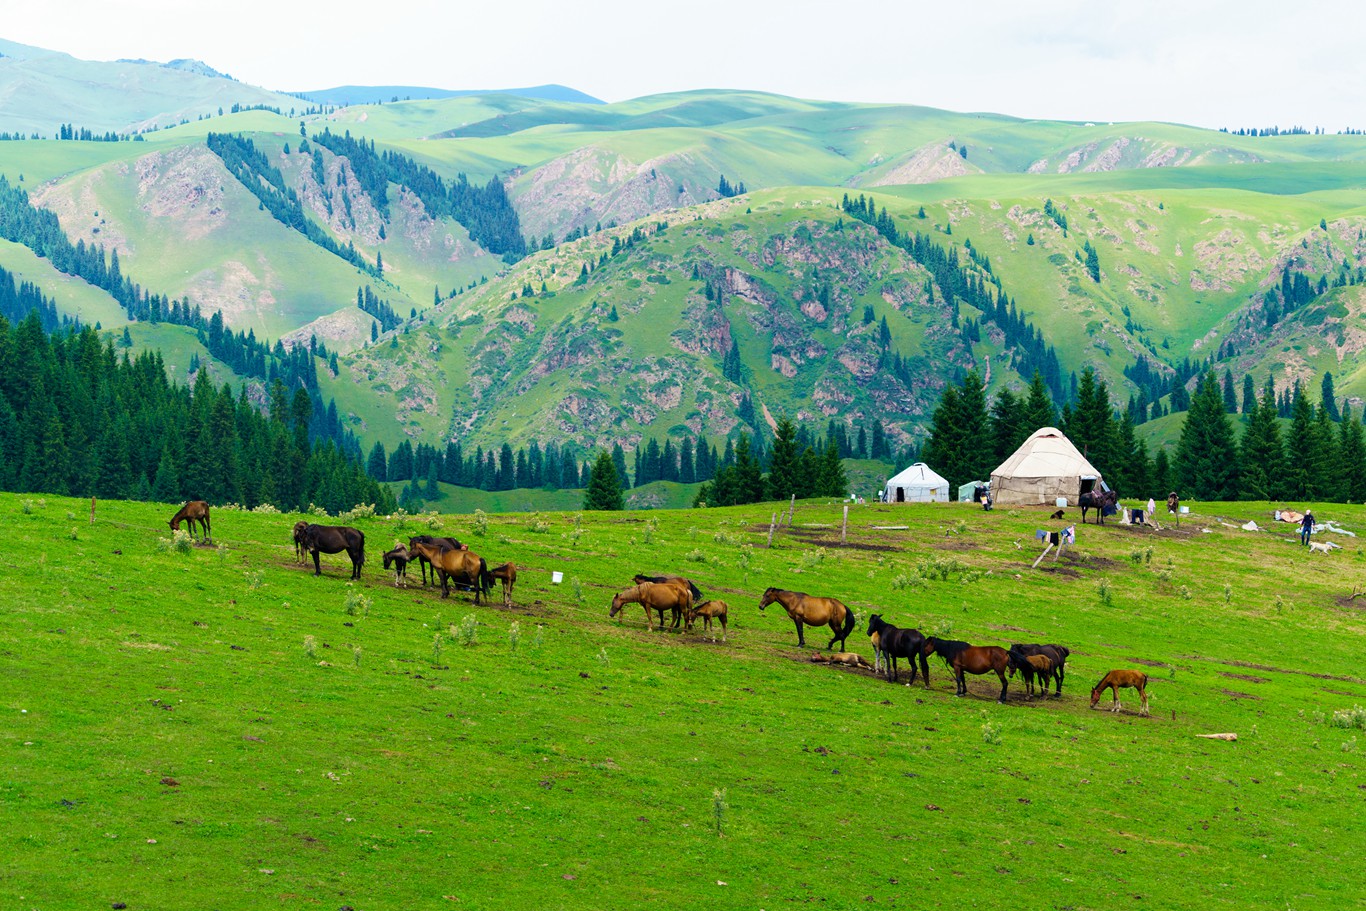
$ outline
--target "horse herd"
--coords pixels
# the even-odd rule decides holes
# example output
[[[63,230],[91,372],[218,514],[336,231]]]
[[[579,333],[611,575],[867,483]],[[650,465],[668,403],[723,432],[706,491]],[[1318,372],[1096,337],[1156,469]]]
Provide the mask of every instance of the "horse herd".
[[[911,668],[909,685],[916,681],[917,665],[928,689],[929,683],[928,657],[938,655],[954,675],[957,696],[967,695],[966,675],[996,674],[1002,686],[997,701],[1005,703],[1009,681],[1018,671],[1025,684],[1027,697],[1046,696],[1051,682],[1055,699],[1060,696],[1070,649],[1062,645],[1013,643],[1010,647],[972,645],[968,642],[923,635],[918,629],[897,628],[873,613],[866,628],[874,650],[874,671],[894,683],[899,681],[898,659],[905,659]],[[473,592],[475,605],[489,598],[494,580],[501,582],[504,606],[510,606],[518,569],[511,561],[494,569],[455,538],[419,535],[383,554],[383,567],[394,570],[396,584],[407,585],[406,566],[415,559],[419,564],[423,585],[440,580],[443,598],[449,597],[452,586]],[[671,613],[673,628],[693,629],[696,618],[703,618],[705,632],[712,632],[714,622],[720,625],[722,641],[726,639],[729,607],[720,599],[702,600],[702,592],[685,577],[639,574],[633,577],[634,585],[616,594],[608,616],[615,617],[630,603],[641,604],[651,631],[657,614],[661,631],[665,628],[665,612]],[[832,633],[826,651],[840,643],[841,651],[827,659],[833,663],[867,665],[859,656],[843,651],[857,622],[853,611],[839,599],[768,587],[760,598],[759,611],[777,602],[794,622],[799,647],[805,648],[805,626],[828,626]],[[301,521],[294,525],[292,535],[299,562],[312,555],[316,575],[321,575],[320,555],[346,552],[352,563],[351,579],[358,581],[364,561],[365,534],[353,527],[320,525]],[[1106,688],[1112,691],[1112,712],[1120,711],[1119,689],[1137,689],[1143,715],[1148,715],[1147,674],[1132,670],[1112,670],[1092,689],[1090,704],[1094,708]],[[205,542],[210,540],[209,505],[203,501],[190,501],[168,523],[177,532],[182,521],[188,522],[191,538],[198,522]]]

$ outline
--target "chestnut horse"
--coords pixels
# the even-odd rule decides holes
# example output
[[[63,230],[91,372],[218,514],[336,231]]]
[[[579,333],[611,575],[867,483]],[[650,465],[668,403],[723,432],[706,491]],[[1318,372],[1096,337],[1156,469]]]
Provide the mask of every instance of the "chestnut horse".
[[[1140,671],[1121,669],[1111,671],[1092,689],[1090,703],[1093,709],[1098,702],[1103,691],[1108,688],[1112,693],[1112,705],[1111,712],[1119,712],[1122,707],[1118,695],[1119,688],[1134,688],[1138,691],[1141,702],[1141,714],[1148,717],[1149,709],[1145,689],[1149,678],[1147,674]]]
[[[973,646],[966,642],[955,640],[944,640],[928,636],[923,649],[924,654],[938,654],[954,672],[957,685],[956,695],[961,696],[967,693],[964,673],[978,675],[993,671],[997,674],[1001,682],[1001,690],[997,702],[1005,703],[1008,685],[1006,673],[1009,667],[1009,656],[1006,649],[996,646]]]
[[[686,629],[691,630],[697,617],[702,617],[704,621],[704,632],[711,633],[713,629],[713,620],[719,621],[722,631],[722,642],[726,641],[728,614],[728,604],[723,600],[711,599],[689,608],[685,612]]]
[[[196,522],[201,526],[201,538],[206,543],[211,539],[209,506],[206,501],[200,500],[188,501],[170,520],[169,525],[172,531],[179,531],[181,521],[187,521],[189,534],[193,540]]]
[[[474,604],[479,605],[481,592],[486,596],[491,593],[491,575],[485,560],[476,554],[465,549],[438,546],[422,542],[419,538],[413,538],[412,550],[414,555],[422,557],[431,563],[434,576],[439,572],[443,598],[449,598],[451,580],[471,586],[474,593]]]
[[[856,624],[855,613],[836,598],[812,596],[801,592],[796,592],[769,587],[762,596],[760,607],[761,613],[766,606],[776,601],[785,609],[796,627],[799,647],[805,647],[804,634],[804,625],[819,626],[828,625],[834,634],[827,646],[828,651],[837,641],[841,643],[841,651],[846,649],[845,640]]]
[[[1176,524],[1179,526],[1180,507],[1180,499],[1175,491],[1168,493],[1167,502],[1167,506],[1169,514],[1175,517]]]
[[[348,554],[352,564],[352,580],[359,580],[361,573],[361,568],[364,562],[364,533],[352,527],[309,524],[300,533],[301,542],[306,551],[311,554],[315,565],[315,576],[321,575],[319,553],[335,554],[344,551]]]
[[[1025,644],[1015,643],[1010,646],[1010,652],[1017,652],[1022,656],[1044,656],[1052,662],[1052,671],[1050,675],[1044,678],[1041,684],[1041,688],[1046,691],[1048,687],[1048,680],[1052,679],[1055,683],[1055,698],[1060,696],[1061,686],[1065,676],[1065,662],[1071,651],[1066,647],[1055,644],[1042,645],[1038,644]]]
[[[643,582],[614,596],[608,617],[614,617],[621,612],[626,603],[639,603],[645,610],[648,628],[653,632],[654,626],[652,612],[658,612],[660,616],[660,630],[664,629],[664,610],[670,610],[674,614],[676,625],[684,612],[692,607],[692,593],[686,585],[664,582],[665,583]]]

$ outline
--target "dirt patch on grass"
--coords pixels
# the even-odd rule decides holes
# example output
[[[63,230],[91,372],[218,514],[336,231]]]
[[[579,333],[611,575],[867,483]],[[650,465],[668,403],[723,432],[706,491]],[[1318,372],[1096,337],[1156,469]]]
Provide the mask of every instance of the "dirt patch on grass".
[[[979,549],[980,545],[971,542],[955,540],[950,540],[936,545],[936,549],[961,552]]]
[[[822,547],[836,549],[849,549],[863,551],[897,553],[901,552],[905,549],[889,545],[873,544],[864,542],[848,541],[842,545],[836,539],[804,539],[806,543]]]
[[[1226,689],[1221,690],[1221,692],[1228,697],[1235,699],[1247,699],[1260,701],[1261,697],[1246,693]]]
[[[1080,572],[1067,566],[1047,565],[1041,565],[1039,570],[1050,575],[1056,575],[1071,578],[1080,578]]]
[[[1179,656],[1183,659],[1217,663],[1233,666],[1276,673],[1289,674],[1311,677],[1315,679],[1330,680],[1366,685],[1366,681],[1360,678],[1342,675],[1337,675],[1280,668],[1243,661],[1211,658],[1200,656],[1191,655],[1189,656]]]
[[[1167,663],[1149,659],[1133,658],[1128,660],[1130,660],[1134,663],[1149,667],[1159,667],[1163,668],[1170,667]]]
[[[1269,678],[1259,677],[1258,676],[1220,671],[1219,675],[1227,678],[1240,680],[1255,683],[1264,683],[1269,682]]]

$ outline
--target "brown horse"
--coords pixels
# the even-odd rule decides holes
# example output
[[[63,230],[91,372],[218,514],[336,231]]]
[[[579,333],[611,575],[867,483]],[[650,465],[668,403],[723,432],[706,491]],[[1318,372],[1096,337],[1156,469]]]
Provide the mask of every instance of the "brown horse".
[[[503,594],[503,603],[505,607],[512,607],[512,594],[517,576],[515,563],[509,562],[490,570],[490,576],[501,583]]]
[[[804,634],[804,625],[819,626],[828,625],[834,634],[827,646],[828,651],[837,641],[841,643],[841,652],[846,649],[845,640],[856,624],[855,613],[836,598],[821,597],[770,587],[763,593],[760,606],[761,613],[766,606],[776,601],[785,609],[796,627],[799,647],[805,647]]]
[[[996,646],[973,646],[966,642],[955,640],[944,640],[931,636],[926,639],[923,651],[924,655],[938,654],[954,672],[957,685],[956,696],[964,696],[967,692],[964,674],[969,673],[978,675],[993,671],[997,674],[1001,682],[1001,691],[997,702],[1005,703],[1008,685],[1006,673],[1010,665],[1007,649]]]
[[[702,601],[702,593],[692,581],[684,577],[676,576],[636,574],[632,581],[638,584],[646,582],[656,583],[667,582],[674,582],[685,583],[689,588],[691,596],[694,602]]]
[[[1172,491],[1167,495],[1167,506],[1169,514],[1175,517],[1176,524],[1179,526],[1180,507],[1180,500],[1176,492]]]
[[[660,616],[660,629],[664,628],[664,610],[671,610],[675,618],[675,627],[682,614],[691,608],[692,602],[691,592],[687,586],[669,583],[643,582],[614,596],[608,617],[614,617],[621,612],[626,603],[640,603],[645,610],[648,628],[653,632],[654,626],[652,612],[658,612]]]
[[[722,642],[726,641],[728,614],[728,607],[727,602],[717,599],[712,599],[690,608],[685,613],[686,629],[691,630],[697,617],[702,617],[704,621],[704,632],[711,633],[713,628],[713,619],[720,623],[722,631]]]
[[[299,521],[294,525],[292,535],[293,540],[296,550],[296,556],[300,563],[307,561],[305,557],[306,549],[303,542],[303,531],[308,527],[309,523],[305,521]]]
[[[356,528],[341,526],[328,526],[308,524],[301,533],[301,538],[304,548],[312,557],[315,564],[315,575],[321,575],[319,553],[333,554],[345,551],[351,560],[352,570],[351,579],[359,580],[364,559],[364,534]]]
[[[414,558],[418,560],[422,576],[422,585],[427,586],[427,571],[430,561],[426,558],[416,554],[415,545],[420,543],[439,548],[450,548],[463,551],[468,551],[468,547],[452,537],[436,537],[428,535],[420,535],[411,537],[408,545],[409,549],[414,552]],[[437,572],[434,567],[431,572],[431,581],[433,585],[437,580]]]
[[[382,554],[383,566],[386,570],[392,567],[395,573],[395,587],[401,586],[406,587],[407,583],[406,574],[406,566],[411,560],[411,554],[405,546],[399,543],[392,550]]]
[[[479,605],[481,592],[486,596],[491,593],[491,574],[484,559],[471,551],[428,544],[415,538],[412,549],[416,556],[423,557],[432,564],[434,574],[439,573],[443,598],[449,598],[451,579],[456,580],[457,584],[466,584],[472,587],[474,594],[474,604]]]
[[[196,522],[201,526],[201,538],[206,543],[211,539],[210,522],[210,508],[206,501],[200,500],[188,501],[170,520],[169,525],[172,531],[179,531],[181,521],[187,521],[189,534],[193,540]]]
[[[1098,702],[1103,691],[1108,688],[1112,693],[1112,705],[1111,712],[1119,712],[1122,707],[1118,695],[1119,688],[1134,688],[1138,691],[1141,702],[1141,715],[1149,716],[1149,709],[1145,689],[1149,678],[1147,674],[1140,671],[1121,669],[1111,671],[1092,689],[1090,703],[1093,709]]]
[[[1035,679],[1039,680],[1041,695],[1047,696],[1048,683],[1054,676],[1054,663],[1051,658],[1041,654],[1026,655],[1012,647],[1008,652],[1010,667],[1009,675],[1013,677],[1017,670],[1022,674],[1028,698],[1033,698]]]
[[[1052,665],[1051,675],[1044,677],[1040,685],[1045,692],[1050,678],[1055,684],[1055,698],[1060,697],[1061,688],[1065,675],[1065,664],[1070,651],[1067,647],[1055,644],[1042,645],[1013,643],[1009,650],[1012,654],[1017,653],[1021,656],[1042,656],[1048,658]]]

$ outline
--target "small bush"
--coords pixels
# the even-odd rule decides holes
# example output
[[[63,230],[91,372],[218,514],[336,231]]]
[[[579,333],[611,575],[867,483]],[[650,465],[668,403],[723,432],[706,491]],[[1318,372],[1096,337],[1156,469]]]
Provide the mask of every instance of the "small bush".
[[[472,534],[479,537],[485,536],[488,531],[488,517],[482,510],[476,509],[473,519],[472,530]]]
[[[1142,550],[1134,550],[1130,552],[1129,557],[1130,561],[1136,565],[1142,565],[1144,561],[1144,554]]]
[[[442,635],[438,632],[434,634],[432,644],[432,664],[440,664],[443,646]]]
[[[305,512],[307,514],[319,517],[328,517],[329,515],[326,509],[315,504],[310,503],[309,507]]]
[[[510,648],[511,653],[515,655],[518,651],[520,640],[520,627],[518,621],[513,621],[510,626],[508,635]]]
[[[642,541],[645,545],[649,545],[653,544],[655,531],[656,533],[658,526],[657,520],[650,519],[645,522],[642,532]]]
[[[1361,706],[1355,706],[1349,710],[1335,710],[1330,720],[1331,725],[1338,728],[1349,729],[1353,728],[1366,730],[1366,709]]]
[[[362,661],[362,648],[359,646],[353,646],[352,649],[353,659],[355,667],[360,668]]]
[[[340,513],[338,518],[346,521],[350,521],[361,518],[375,518],[375,508],[373,504],[358,504],[350,510]]]
[[[1179,589],[1179,595],[1184,600],[1190,600],[1193,598],[1193,594],[1187,585],[1181,585]]]
[[[536,631],[532,643],[532,647],[534,650],[538,650],[542,647],[544,640],[544,626],[539,624],[536,627]]]
[[[267,502],[260,504],[252,509],[251,512],[256,514],[273,515],[277,515],[281,512],[272,504]]]
[[[344,604],[347,616],[367,616],[371,605],[372,599],[355,590],[348,590]]]
[[[931,628],[931,634],[937,638],[947,639],[952,637],[954,630],[954,625],[952,620],[945,619],[936,622]]]
[[[451,636],[463,646],[469,647],[477,644],[478,621],[475,614],[469,614],[462,618],[459,626],[451,625]]]
[[[264,584],[264,570],[251,570],[244,573],[248,590],[259,590]]]
[[[988,720],[983,723],[981,730],[983,741],[988,744],[995,745],[1001,742],[1001,728]]]
[[[182,529],[173,533],[171,539],[163,538],[158,538],[158,548],[161,552],[183,555],[191,554],[193,543],[190,535],[186,530]]]
[[[1097,588],[1098,601],[1107,606],[1112,604],[1112,592],[1107,578],[1100,578]]]
[[[935,557],[918,562],[916,572],[921,578],[931,581],[948,581],[949,577],[956,573],[961,573],[967,570],[967,566],[954,558],[945,558]]]
[[[576,604],[582,604],[584,600],[582,582],[577,576],[571,578],[571,587]]]
[[[596,660],[601,664],[605,666],[610,666],[611,660],[604,645],[596,656]]]
[[[719,837],[723,835],[723,829],[725,816],[727,808],[726,789],[714,789],[713,794],[713,815],[716,834]]]
[[[307,634],[304,638],[303,647],[307,657],[311,660],[316,659],[316,640],[314,636]]]
[[[708,560],[706,553],[699,549],[695,548],[684,555],[686,561],[700,563],[706,563]]]
[[[1223,587],[1223,596],[1226,603],[1231,603],[1233,591],[1231,584],[1225,583]]]

